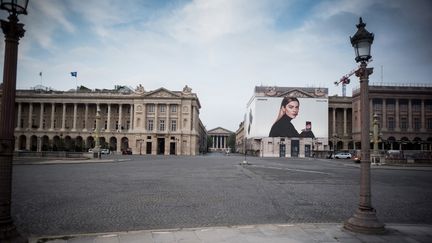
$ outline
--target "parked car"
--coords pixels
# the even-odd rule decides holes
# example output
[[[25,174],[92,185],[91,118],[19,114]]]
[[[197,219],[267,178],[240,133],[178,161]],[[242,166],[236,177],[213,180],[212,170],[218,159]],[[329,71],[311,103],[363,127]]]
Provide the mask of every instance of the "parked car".
[[[122,150],[122,154],[125,155],[132,155],[132,150],[129,148]]]
[[[350,153],[346,152],[338,152],[340,153],[336,153],[334,156],[334,158],[339,159],[351,159],[351,157],[352,157]]]
[[[110,154],[110,150],[108,149],[101,149],[100,152],[102,154]]]

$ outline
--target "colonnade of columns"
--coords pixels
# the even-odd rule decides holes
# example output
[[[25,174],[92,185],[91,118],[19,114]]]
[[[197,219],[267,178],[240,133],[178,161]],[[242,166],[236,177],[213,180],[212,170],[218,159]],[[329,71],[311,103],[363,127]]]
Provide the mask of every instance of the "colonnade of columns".
[[[68,129],[73,132],[80,129],[85,133],[90,127],[94,128],[94,124],[90,124],[90,118],[95,117],[97,110],[100,110],[100,104],[96,104],[96,110],[93,114],[89,115],[89,103],[84,103],[84,116],[82,120],[82,124],[79,126],[77,122],[79,117],[78,114],[78,106],[83,103],[73,103],[73,109],[72,124],[72,128],[66,128],[67,114],[67,106],[71,103],[61,103],[62,109],[60,124],[56,119],[56,107],[59,103],[46,103],[18,102],[17,123],[16,130],[18,131],[22,129],[32,130],[36,125],[38,131],[44,130],[53,131],[60,128],[60,131],[64,131]],[[133,104],[115,104],[118,108],[118,117],[116,114],[116,130],[122,130],[123,112],[122,106],[130,106],[129,130],[133,130]],[[112,131],[111,120],[114,117],[111,110],[113,104],[106,104],[107,106],[106,123],[105,130]],[[24,127],[23,113],[23,109],[22,107],[24,103],[28,103],[29,109],[28,108],[27,127]],[[39,124],[36,124],[36,120],[33,119],[34,108],[34,104],[39,104]],[[48,115],[44,115],[46,108],[50,108],[52,114]],[[49,118],[47,121],[43,118]],[[48,120],[50,121],[48,127]]]
[[[383,131],[398,131],[405,130],[409,132],[417,130],[423,132],[427,129],[426,126],[426,120],[427,116],[425,106],[426,101],[422,99],[415,100],[420,103],[414,103],[413,99],[384,99],[376,99],[370,99],[370,110],[374,112],[378,112],[380,119],[380,126]],[[374,109],[374,100],[381,104],[381,109]],[[406,109],[402,110],[401,107],[401,100],[407,105]],[[395,122],[391,125],[394,127],[389,127],[389,119],[391,119]],[[389,109],[389,105],[394,105],[394,109]],[[405,119],[402,125],[401,119]],[[372,116],[371,117],[371,124],[373,123]],[[429,119],[431,118],[431,114],[429,114]]]
[[[227,145],[228,137],[229,136],[221,135],[211,135],[212,141],[212,148],[215,149],[224,149],[228,148],[228,143]]]
[[[348,129],[347,125],[348,121],[347,116],[347,112],[348,108],[332,108],[332,136],[340,135],[347,136],[348,136]],[[336,110],[339,109],[343,109],[343,134],[339,134],[337,133],[336,118]]]

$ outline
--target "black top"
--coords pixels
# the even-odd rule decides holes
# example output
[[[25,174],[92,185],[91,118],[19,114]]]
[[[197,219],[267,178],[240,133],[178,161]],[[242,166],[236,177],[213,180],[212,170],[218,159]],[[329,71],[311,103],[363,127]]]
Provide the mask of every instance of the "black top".
[[[269,136],[270,137],[299,137],[299,133],[298,132],[292,124],[291,122],[292,118],[288,117],[285,113],[278,121],[274,123],[270,131]]]
[[[314,133],[310,130],[304,130],[300,133],[300,137],[304,137],[315,138]]]

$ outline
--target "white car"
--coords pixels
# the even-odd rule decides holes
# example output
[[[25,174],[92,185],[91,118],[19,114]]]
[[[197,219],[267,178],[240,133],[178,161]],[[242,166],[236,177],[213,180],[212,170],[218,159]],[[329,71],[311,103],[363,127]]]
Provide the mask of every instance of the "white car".
[[[334,158],[339,159],[351,159],[351,157],[352,157],[350,153],[344,152],[338,152],[340,153],[336,153],[334,156]]]
[[[108,149],[101,149],[100,152],[102,154],[110,154],[110,150]]]

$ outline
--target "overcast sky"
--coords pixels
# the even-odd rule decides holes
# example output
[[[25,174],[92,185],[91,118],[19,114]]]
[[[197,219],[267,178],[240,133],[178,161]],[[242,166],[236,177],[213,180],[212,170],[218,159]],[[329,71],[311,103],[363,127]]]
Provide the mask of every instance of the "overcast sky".
[[[92,89],[112,88],[116,85],[126,85],[134,88],[141,83],[147,91],[163,87],[170,90],[181,90],[187,84],[198,96],[201,103],[200,117],[207,130],[220,126],[235,132],[243,118],[247,102],[252,97],[254,86],[328,87],[330,95],[342,94],[341,87],[335,87],[334,82],[357,66],[349,39],[356,31],[356,25],[361,15],[367,25],[366,29],[376,34],[372,49],[373,60],[369,66],[374,67],[374,73],[370,78],[371,82],[426,84],[432,84],[432,0],[332,0],[327,1],[307,0],[165,0],[88,0],[84,1],[64,0],[29,0],[28,16],[18,16],[25,25],[26,32],[19,45],[17,89],[27,89],[40,84],[58,90],[69,90],[75,88],[76,83]],[[347,86],[347,94],[351,96],[351,90],[358,86],[358,79],[352,78],[351,84]],[[8,13],[1,10],[0,18],[5,19]],[[69,73],[74,71],[78,73],[76,81]],[[1,42],[1,54],[4,54],[4,42]],[[3,57],[0,62],[3,68]]]

